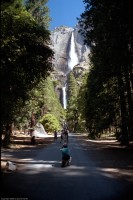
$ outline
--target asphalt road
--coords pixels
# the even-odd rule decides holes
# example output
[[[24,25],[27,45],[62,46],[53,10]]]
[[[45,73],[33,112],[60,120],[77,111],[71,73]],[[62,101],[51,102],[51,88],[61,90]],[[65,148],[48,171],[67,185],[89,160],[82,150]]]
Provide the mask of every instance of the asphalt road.
[[[19,169],[17,172],[9,174],[2,181],[2,200],[6,198],[11,199],[11,198],[19,200],[126,200],[133,199],[133,182],[129,182],[125,179],[119,179],[112,176],[106,171],[103,172],[101,167],[92,160],[91,152],[85,145],[81,145],[74,135],[69,136],[69,147],[71,152],[72,160],[70,166],[61,169],[61,154],[60,149],[61,145],[59,140],[41,149],[38,149],[38,152],[34,158],[32,155],[28,158],[23,159],[23,164],[19,165]]]

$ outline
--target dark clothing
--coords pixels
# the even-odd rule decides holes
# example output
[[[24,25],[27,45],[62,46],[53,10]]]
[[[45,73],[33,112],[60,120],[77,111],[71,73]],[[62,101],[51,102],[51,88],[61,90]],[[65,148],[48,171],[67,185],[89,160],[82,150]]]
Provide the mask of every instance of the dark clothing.
[[[68,143],[68,131],[67,130],[63,130],[61,133],[61,142]]]
[[[68,143],[68,131],[66,130],[65,129],[64,134],[65,138],[67,143]]]
[[[54,140],[57,140],[57,131],[55,131],[54,134]]]
[[[65,155],[65,154],[61,157],[63,158],[61,159],[66,161],[70,159],[70,155]]]
[[[69,166],[70,160],[70,149],[69,151],[68,147],[63,147],[60,149],[62,152],[62,162],[61,167]]]
[[[62,159],[65,160],[69,160],[70,158],[70,152],[68,148],[69,147],[64,147],[60,149],[62,152]]]

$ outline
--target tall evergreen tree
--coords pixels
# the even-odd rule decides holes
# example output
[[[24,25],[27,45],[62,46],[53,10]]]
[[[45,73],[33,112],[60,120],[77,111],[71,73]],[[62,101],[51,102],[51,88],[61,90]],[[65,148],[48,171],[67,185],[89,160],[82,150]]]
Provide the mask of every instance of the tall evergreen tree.
[[[67,89],[68,103],[68,108],[72,108],[70,107],[76,108],[76,104],[77,90],[78,90],[77,87],[77,83],[75,78],[73,72],[69,72],[71,73],[69,74],[67,83],[68,83]]]
[[[50,32],[46,28],[39,25],[25,9],[23,5],[18,3],[20,1],[11,1],[11,3],[2,2],[1,21],[1,67],[1,113],[2,113],[1,120],[1,129],[2,126],[13,122],[15,117],[15,113],[25,100],[28,96],[28,92],[40,81],[40,78],[46,78],[49,74],[52,69],[52,65],[53,51],[49,48],[50,40]]]
[[[29,13],[31,13],[31,14],[38,23],[43,26],[47,28],[49,27],[49,23],[50,19],[49,14],[49,10],[46,4],[47,4],[48,0],[26,0],[25,2],[26,8]]]
[[[46,114],[49,113],[55,116],[61,123],[63,118],[64,120],[65,116],[64,110],[55,91],[54,85],[52,80],[51,76],[44,79],[43,78],[35,88],[34,88],[28,93],[29,97],[27,101],[25,101],[25,104],[20,108],[20,112],[17,113],[15,119],[16,117],[16,121],[14,121],[18,124],[19,123],[23,125],[29,121],[32,113],[34,113],[37,122],[38,121]]]
[[[77,96],[78,92],[77,83],[75,78],[73,72],[70,72],[69,76],[68,77],[67,84],[68,82],[67,91],[67,97],[68,101],[67,108],[67,116],[66,116],[68,123],[69,127],[71,130],[74,129],[75,120],[78,120],[76,119],[77,109]]]
[[[80,24],[82,26],[82,30],[81,30],[85,37],[85,41],[91,48],[91,62],[93,63],[93,67],[91,70],[92,74],[94,74],[94,82],[97,77],[102,87],[105,83],[107,86],[109,81],[115,79],[115,85],[117,82],[118,93],[116,93],[117,97],[117,105],[119,105],[120,113],[120,126],[122,137],[122,144],[128,144],[128,138],[129,134],[133,134],[133,98],[132,94],[133,88],[132,82],[133,68],[133,53],[132,49],[133,45],[133,25],[131,19],[132,8],[129,1],[125,2],[124,0],[115,1],[109,0],[110,1],[102,0],[97,1],[93,0],[83,0],[86,5],[86,11],[81,15]],[[96,109],[100,108],[100,104],[98,104]],[[95,70],[98,74],[95,78]],[[86,116],[88,119],[89,113],[88,111]],[[113,89],[114,85],[111,86]]]

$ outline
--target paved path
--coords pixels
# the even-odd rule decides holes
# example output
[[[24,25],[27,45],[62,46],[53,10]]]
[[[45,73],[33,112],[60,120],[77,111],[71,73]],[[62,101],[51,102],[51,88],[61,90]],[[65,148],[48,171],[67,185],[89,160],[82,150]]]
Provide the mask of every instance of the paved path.
[[[133,182],[128,182],[124,179],[117,179],[113,176],[112,176],[107,172],[103,172],[102,169],[95,164],[94,159],[93,162],[90,155],[93,151],[89,152],[85,145],[81,145],[74,135],[71,135],[69,141],[69,146],[71,153],[72,157],[72,161],[70,166],[65,168],[60,168],[61,162],[61,154],[60,149],[61,145],[58,141],[38,150],[38,152],[34,158],[31,157],[23,159],[21,164],[17,173],[12,173],[7,175],[3,181],[3,185],[4,191],[2,197],[8,198],[9,197],[16,198],[22,200],[86,200],[126,200],[133,199],[133,192],[129,189],[133,186]],[[130,195],[127,195],[130,191]]]

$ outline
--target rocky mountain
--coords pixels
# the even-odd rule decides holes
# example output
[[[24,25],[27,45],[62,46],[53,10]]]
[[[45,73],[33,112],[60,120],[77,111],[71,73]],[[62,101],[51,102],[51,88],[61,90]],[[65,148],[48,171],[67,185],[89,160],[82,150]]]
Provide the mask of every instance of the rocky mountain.
[[[60,84],[56,87],[56,90],[61,100],[64,92],[64,86],[67,91],[67,75],[68,75],[70,71],[74,69],[75,73],[77,76],[89,68],[89,60],[88,56],[90,52],[90,49],[84,43],[84,39],[80,32],[79,33],[80,28],[77,24],[74,28],[63,26],[55,28],[51,33],[51,40],[52,44],[51,47],[55,53],[53,62],[54,66],[54,78],[59,81]]]
[[[54,50],[55,54],[53,62],[56,70],[64,75],[66,75],[70,70],[70,66],[69,68],[70,63],[74,58],[75,54],[74,56],[75,53],[77,57],[77,63],[75,64],[79,64],[83,62],[88,62],[88,54],[90,53],[90,49],[85,44],[84,46],[84,41],[83,37],[79,32],[79,25],[76,25],[75,28],[68,27],[62,26],[54,29],[51,33],[52,49]],[[75,51],[72,55],[71,49],[73,45],[73,47]],[[72,41],[72,37],[73,35],[73,39]],[[72,69],[74,66],[71,67],[71,68]],[[72,56],[74,57],[71,57]]]

